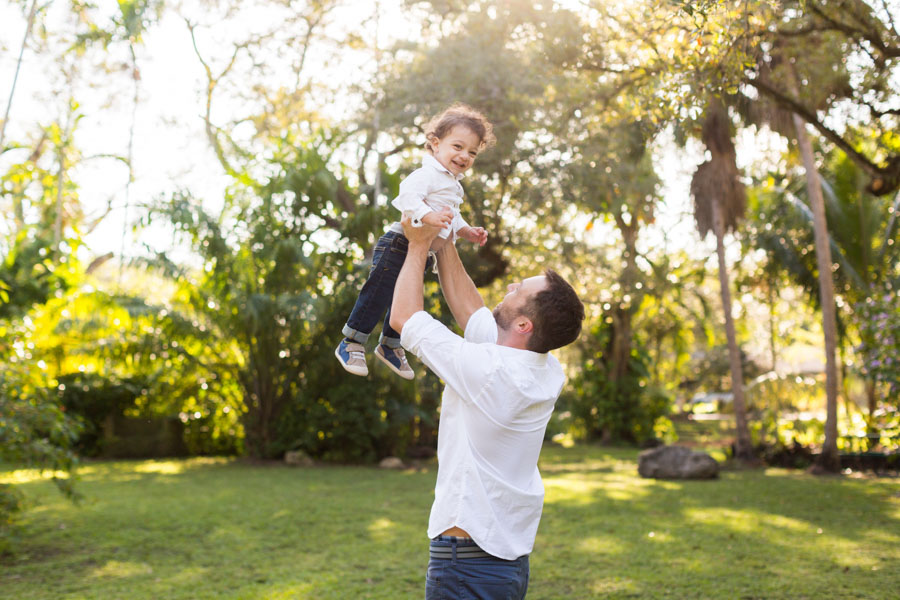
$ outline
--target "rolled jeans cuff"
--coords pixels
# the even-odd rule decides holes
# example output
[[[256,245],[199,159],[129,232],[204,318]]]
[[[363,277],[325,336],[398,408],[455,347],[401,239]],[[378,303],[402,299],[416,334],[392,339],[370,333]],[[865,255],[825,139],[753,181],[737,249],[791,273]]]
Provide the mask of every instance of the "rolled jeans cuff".
[[[382,333],[379,338],[379,344],[385,345],[389,348],[396,349],[401,348],[401,339],[392,337],[387,337]]]
[[[349,325],[345,325],[342,329],[342,333],[345,337],[361,344],[365,345],[367,341],[370,334],[364,333],[349,327]]]

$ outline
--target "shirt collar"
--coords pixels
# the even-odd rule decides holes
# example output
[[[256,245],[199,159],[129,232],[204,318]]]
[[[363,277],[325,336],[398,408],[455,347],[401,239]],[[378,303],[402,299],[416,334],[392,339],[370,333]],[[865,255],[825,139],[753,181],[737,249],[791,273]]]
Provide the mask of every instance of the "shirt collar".
[[[422,163],[423,167],[426,166],[430,166],[455,178],[457,181],[462,179],[464,176],[462,173],[455,175],[450,171],[446,168],[430,154],[426,154],[423,159]]]
[[[518,360],[534,366],[544,366],[547,364],[549,353],[538,353],[533,351],[522,349],[512,348],[505,346],[498,346],[513,355],[515,355]]]

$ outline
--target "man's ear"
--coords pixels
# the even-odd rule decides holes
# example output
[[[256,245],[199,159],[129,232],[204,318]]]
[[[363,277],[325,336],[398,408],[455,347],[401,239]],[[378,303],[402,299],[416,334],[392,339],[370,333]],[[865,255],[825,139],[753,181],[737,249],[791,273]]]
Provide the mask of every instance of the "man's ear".
[[[523,316],[518,316],[515,322],[515,329],[517,333],[521,334],[525,334],[529,333],[533,331],[533,324],[531,320]]]

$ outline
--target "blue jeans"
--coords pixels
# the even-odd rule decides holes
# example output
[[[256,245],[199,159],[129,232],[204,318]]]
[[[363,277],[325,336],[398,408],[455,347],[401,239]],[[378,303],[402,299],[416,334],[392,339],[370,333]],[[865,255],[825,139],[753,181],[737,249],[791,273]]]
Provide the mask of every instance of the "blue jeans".
[[[513,560],[506,560],[494,557],[478,558],[430,558],[426,579],[426,600],[519,600],[524,598],[527,590],[529,574],[529,556],[525,555]],[[474,541],[468,538],[458,538],[450,536],[439,536],[431,541],[431,547],[450,548],[455,547],[477,546]]]
[[[401,233],[389,231],[380,237],[374,249],[370,273],[359,295],[346,324],[342,330],[344,336],[364,345],[380,319],[384,314],[384,324],[380,343],[392,348],[400,348],[400,334],[390,327],[390,311],[395,284],[408,252],[408,239]],[[433,257],[429,255],[425,268],[427,273],[433,263]]]

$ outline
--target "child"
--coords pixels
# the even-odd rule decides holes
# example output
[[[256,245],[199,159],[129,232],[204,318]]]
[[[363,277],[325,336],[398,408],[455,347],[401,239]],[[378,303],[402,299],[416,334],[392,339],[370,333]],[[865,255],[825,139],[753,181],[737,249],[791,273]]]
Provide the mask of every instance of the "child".
[[[429,154],[424,157],[422,165],[401,182],[398,195],[391,204],[411,217],[414,227],[425,223],[443,228],[432,246],[434,251],[460,237],[481,246],[487,241],[487,233],[482,227],[470,227],[459,214],[459,207],[463,199],[463,190],[459,180],[472,165],[479,151],[496,143],[492,126],[482,114],[463,104],[454,104],[429,122],[426,128],[426,149]],[[389,319],[394,287],[407,253],[408,241],[398,220],[391,225],[378,241],[373,253],[371,270],[342,332],[345,337],[334,352],[347,372],[362,376],[368,375],[364,345],[378,321],[385,312],[383,329],[375,355],[401,377],[412,380],[415,376],[400,345],[400,335],[389,326]],[[429,256],[425,271],[432,266],[434,256]]]

